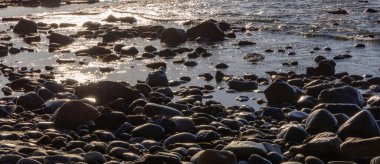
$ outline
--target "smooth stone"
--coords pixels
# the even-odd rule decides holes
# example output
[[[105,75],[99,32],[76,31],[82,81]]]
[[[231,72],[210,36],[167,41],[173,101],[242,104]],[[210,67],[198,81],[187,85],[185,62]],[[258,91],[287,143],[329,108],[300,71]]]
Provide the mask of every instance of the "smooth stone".
[[[85,162],[90,163],[105,163],[107,161],[105,157],[100,153],[96,151],[93,151],[85,153],[83,157],[84,157]]]
[[[133,137],[141,137],[155,139],[159,139],[163,137],[165,133],[165,129],[161,126],[156,124],[148,123],[147,124],[141,125],[133,129],[131,133]]]
[[[109,103],[119,98],[124,98],[122,99],[126,102],[125,103],[129,104],[141,97],[140,91],[129,86],[127,86],[121,83],[112,81],[100,81],[94,86],[95,88],[91,91],[95,91],[95,93],[93,93],[95,97],[97,105],[98,104],[104,104]]]
[[[286,82],[282,80],[278,79],[274,81],[273,81],[264,92],[265,96],[268,101],[268,102],[277,103],[281,103],[286,102],[295,103],[299,94],[299,93],[295,87],[290,85]]]
[[[306,113],[301,111],[293,111],[286,114],[287,119],[290,119],[288,120],[292,121],[303,122],[301,121],[305,119],[308,118],[309,114]]]
[[[23,158],[22,156],[14,154],[4,154],[6,155],[2,155],[0,158],[0,162],[6,164],[6,163],[13,164],[17,163],[17,162]]]
[[[14,33],[21,34],[26,34],[37,33],[37,23],[33,21],[25,19],[20,19],[18,23],[14,26],[13,31]]]
[[[199,37],[204,38],[210,39],[212,41],[223,41],[225,36],[223,32],[219,30],[219,29],[216,24],[209,21],[205,21],[200,24],[193,27],[192,27],[186,31],[186,35],[189,40],[194,40]]]
[[[378,150],[378,146],[380,146],[380,137],[376,137],[363,139],[359,138],[349,138],[347,139],[340,145],[341,155],[345,157],[348,159],[354,160],[360,158],[371,157],[380,156],[380,152]]]
[[[191,158],[191,162],[195,164],[208,164],[212,163],[223,164],[237,164],[237,160],[235,155],[231,152],[230,151],[218,150],[203,150],[205,151],[201,151],[196,154]]]
[[[228,82],[228,85],[230,89],[233,89],[237,91],[250,91],[254,90],[258,88],[258,83],[254,81],[244,81],[236,80],[232,80]]]
[[[162,116],[170,117],[179,116],[184,116],[181,111],[178,110],[174,108],[167,106],[157,104],[153,103],[147,103],[144,107],[143,114],[147,115],[148,117],[157,116],[155,115]]]
[[[329,103],[321,103],[313,108],[313,112],[315,110],[321,109],[325,109],[329,111],[333,114],[335,114],[342,113],[347,115],[351,117],[361,111],[363,110],[359,107],[360,106],[354,104],[350,104],[334,103],[335,104]]]
[[[252,154],[249,158],[248,160],[248,164],[272,164],[272,162],[261,156],[256,154]]]
[[[338,129],[337,134],[343,139],[347,138],[348,137],[353,137],[366,138],[375,137],[380,135],[380,130],[377,122],[373,116],[369,111],[365,110],[362,111],[353,116],[348,120]]]
[[[264,107],[260,110],[262,110],[261,116],[267,116],[280,121],[285,119],[286,117],[284,113],[280,108],[270,107]]]
[[[36,160],[27,158],[24,158],[20,160],[15,164],[40,164],[42,163]]]
[[[173,122],[174,121],[176,128],[177,131],[180,132],[186,132],[193,131],[195,129],[195,125],[193,121],[191,121],[193,120],[187,117],[181,117],[175,116],[177,117],[172,117]]]
[[[305,123],[306,130],[308,133],[313,135],[316,134],[323,132],[334,132],[336,131],[338,127],[338,123],[335,117],[327,110],[323,109],[319,109],[312,112],[307,119]]]
[[[160,163],[165,164],[163,163],[172,164],[181,164],[181,160],[176,157],[172,156],[164,155],[158,155],[146,154],[148,155],[144,155],[140,160],[134,161],[134,164],[153,164]]]
[[[360,92],[357,89],[350,86],[345,86],[341,87],[324,90],[319,94],[318,98],[320,102],[327,103],[342,103],[355,104],[359,106],[359,107],[363,107],[363,106],[365,103],[364,99]]]
[[[333,76],[335,73],[335,69],[336,63],[332,60],[320,60],[322,61],[318,61],[318,66],[314,68],[312,67],[307,67],[306,70],[306,74],[310,76]]]
[[[322,160],[316,157],[312,156],[307,156],[305,159],[305,164],[325,164]]]
[[[61,46],[66,46],[71,44],[75,41],[72,37],[61,34],[55,33],[51,33],[51,35],[49,37],[49,44],[56,43],[60,45]]]
[[[223,148],[223,150],[225,150],[233,152],[236,156],[238,160],[247,160],[253,154],[257,154],[263,156],[267,155],[267,151],[265,147],[262,143],[258,143],[251,141],[233,141]]]
[[[55,124],[56,126],[64,128],[74,128],[90,120],[95,120],[99,112],[92,106],[81,101],[75,100],[68,102],[61,106],[53,115],[51,119]]]
[[[161,70],[157,70],[157,71],[150,72],[147,77],[146,79],[146,83],[151,87],[167,87],[169,86],[168,79],[166,75],[165,71]]]
[[[121,112],[115,111],[108,111],[104,112],[102,111],[97,117],[94,121],[95,121],[96,126],[98,129],[115,130],[120,127],[123,123],[127,121],[127,118],[125,114]]]
[[[178,133],[173,135],[169,137],[164,141],[164,145],[167,146],[172,145],[170,144],[181,143],[191,143],[195,142],[197,138],[196,137],[195,135],[187,132],[180,132],[182,133]]]
[[[31,110],[39,108],[45,101],[37,94],[33,92],[29,92],[20,96],[17,100],[17,105],[19,105],[23,107],[23,108],[27,110]]]
[[[164,30],[161,35],[161,43],[165,43],[168,46],[178,46],[180,44],[184,43],[186,40],[186,34],[185,30],[181,29],[172,28],[168,28]]]

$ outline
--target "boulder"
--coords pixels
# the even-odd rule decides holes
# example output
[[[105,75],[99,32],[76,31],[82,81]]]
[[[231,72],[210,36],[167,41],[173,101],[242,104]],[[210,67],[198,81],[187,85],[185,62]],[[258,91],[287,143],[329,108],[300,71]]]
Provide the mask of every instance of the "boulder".
[[[105,109],[99,114],[95,120],[95,122],[97,129],[104,129],[111,130],[115,130],[121,126],[121,125],[127,121],[127,118],[125,114],[121,112],[115,111],[111,111],[111,109]]]
[[[179,45],[180,44],[184,43],[186,40],[186,32],[182,29],[170,28],[168,28],[164,30],[161,35],[161,43],[163,43],[167,45],[168,46],[174,46],[174,47]]]
[[[364,106],[366,102],[365,102],[363,97],[359,91],[357,89],[350,86],[345,86],[341,87],[323,90],[319,95],[318,98],[320,102],[327,103],[340,103],[355,104],[359,106],[359,107],[363,107],[363,104]]]
[[[238,160],[248,160],[251,155],[254,154],[265,156],[267,153],[267,151],[265,147],[262,143],[258,143],[251,141],[232,141],[226,146],[222,149],[224,150],[233,152],[236,156]]]
[[[334,132],[337,130],[338,124],[338,123],[335,117],[327,110],[323,109],[319,109],[312,112],[307,119],[305,124],[307,132],[312,135],[317,134],[323,132]]]
[[[197,139],[195,135],[187,132],[181,132],[183,133],[178,133],[171,136],[166,139],[165,138],[164,145],[167,146],[168,146],[172,144],[181,143],[192,143],[196,142],[196,138]]]
[[[223,41],[225,36],[223,32],[219,29],[215,23],[208,21],[206,21],[202,23],[191,28],[186,31],[186,36],[188,40],[193,40],[199,37],[211,40],[212,41]]]
[[[84,161],[88,163],[104,163],[106,162],[106,158],[100,153],[96,151],[91,151],[84,154]]]
[[[21,18],[23,19],[20,19],[18,23],[14,26],[13,31],[15,33],[19,34],[23,34],[27,35],[33,33],[37,33],[37,23],[33,21],[25,19]]]
[[[376,120],[370,112],[366,110],[364,110],[360,112],[353,116],[342,125],[338,130],[337,134],[343,139],[350,137],[355,137],[366,138],[375,137],[380,135],[380,130]]]
[[[362,139],[360,138],[349,138],[344,141],[340,146],[341,153],[342,157],[345,157],[351,160],[354,160],[359,158],[372,157],[380,156],[379,145],[380,147],[380,137],[373,137],[371,138]]]
[[[164,70],[159,70],[151,72],[150,72],[147,77],[146,82],[150,87],[160,87],[158,86],[164,87],[168,87],[169,85],[168,79]]]
[[[75,40],[75,39],[69,36],[68,36],[61,34],[56,33],[52,33],[49,38],[49,44],[55,43],[60,45],[61,46],[66,46],[72,44]]]
[[[161,139],[165,134],[165,129],[161,126],[156,124],[148,123],[147,124],[141,125],[133,129],[131,133],[133,137],[141,137],[149,139]]]
[[[31,110],[39,108],[45,101],[37,94],[33,92],[28,92],[18,97],[16,104],[21,106],[25,109],[27,110]]]
[[[95,120],[97,116],[99,113],[94,107],[81,101],[75,100],[66,103],[56,110],[51,119],[55,124],[57,127],[66,128],[74,128],[90,120]]]
[[[144,106],[143,113],[144,114],[148,116],[148,117],[159,116],[171,117],[178,116],[183,116],[182,112],[174,108],[167,106],[157,104],[153,103],[148,103]]]
[[[231,152],[230,151],[218,150],[210,150],[210,149],[208,150],[200,151],[191,158],[191,162],[195,164],[208,164],[212,163],[223,164],[237,164],[236,156]]]
[[[336,63],[332,60],[322,60],[318,62],[318,66],[314,68],[312,67],[310,67],[306,68],[306,74],[310,76],[333,76],[335,73],[335,69]]]
[[[274,81],[273,81],[264,92],[265,96],[268,101],[268,102],[275,103],[285,103],[283,102],[295,103],[300,94],[300,93],[296,87],[290,85],[286,82],[282,80],[278,79]]]
[[[135,100],[139,98],[141,98],[140,91],[124,84],[118,82],[110,81],[101,81],[96,84],[94,96],[95,96],[97,104],[103,104],[111,102],[117,99],[118,98],[122,98],[125,100],[126,104],[129,104]]]
[[[341,113],[345,114],[351,117],[362,110],[359,106],[355,104],[351,104],[335,103],[321,103],[313,108],[313,112],[315,110],[321,109],[325,109],[332,113],[332,114],[336,114]]]

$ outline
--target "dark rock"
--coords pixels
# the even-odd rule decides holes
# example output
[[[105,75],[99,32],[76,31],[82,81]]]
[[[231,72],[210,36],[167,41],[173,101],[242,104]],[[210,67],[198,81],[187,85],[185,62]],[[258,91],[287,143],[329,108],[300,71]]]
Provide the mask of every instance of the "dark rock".
[[[375,119],[372,114],[368,111],[367,110],[363,110],[353,116],[342,125],[339,129],[337,133],[342,139],[344,139],[348,137],[353,137],[366,138],[375,137],[380,135],[380,130],[378,125]]]
[[[335,69],[336,63],[332,60],[322,60],[318,62],[318,66],[314,68],[312,67],[308,67],[306,70],[306,74],[310,76],[333,76],[335,73]]]
[[[314,107],[313,110],[321,109],[325,109],[331,112],[332,114],[343,113],[351,117],[352,116],[361,111],[362,109],[358,106],[354,104],[323,104],[323,103]]]
[[[201,130],[196,133],[197,140],[200,142],[211,142],[217,140],[221,139],[220,138],[220,135],[218,133],[213,130]]]
[[[342,103],[355,104],[361,107],[366,104],[365,103],[365,102],[362,95],[361,94],[358,90],[350,86],[345,86],[341,87],[323,90],[319,95],[318,98],[320,102],[327,103]]]
[[[307,119],[305,124],[307,132],[313,135],[316,134],[323,132],[335,132],[337,129],[338,123],[335,117],[327,110],[323,109],[319,109],[312,112]]]
[[[236,80],[232,80],[228,82],[228,85],[230,89],[233,89],[237,91],[251,91],[257,89],[258,89],[258,85],[257,82],[253,81],[244,81]]]
[[[167,106],[151,103],[149,103],[145,105],[143,112],[146,115],[150,117],[158,115],[159,116],[173,117],[174,116],[183,116],[182,112],[174,108]]]
[[[225,150],[233,152],[236,156],[238,160],[247,160],[253,154],[264,156],[267,154],[267,151],[265,147],[262,143],[258,143],[250,141],[233,141],[223,148],[223,150]]]
[[[33,92],[29,92],[29,93],[24,94],[20,96],[17,100],[17,105],[19,105],[23,107],[24,109],[31,110],[39,108],[45,101],[37,94]]]
[[[212,163],[225,164],[237,164],[236,156],[231,152],[230,151],[216,150],[204,150],[206,151],[201,151],[196,154],[191,158],[191,162],[195,164],[208,164]]]
[[[342,156],[347,158],[348,159],[354,160],[360,158],[371,157],[380,156],[380,152],[378,150],[378,146],[380,146],[380,137],[373,137],[371,138],[362,139],[360,138],[349,138],[344,141],[340,146],[341,154]]]
[[[112,54],[108,55],[107,55],[101,59],[103,62],[111,62],[116,61],[121,59],[119,56]]]
[[[302,126],[292,125],[288,126],[290,127],[283,129],[280,133],[280,137],[282,133],[284,134],[283,137],[284,141],[287,142],[291,142],[302,143],[308,136],[307,132],[305,130]]]
[[[191,28],[186,31],[186,35],[189,40],[193,40],[199,37],[204,38],[210,39],[212,41],[223,41],[225,36],[223,32],[219,30],[219,28],[215,25],[217,24],[207,21],[204,22]]]
[[[305,159],[305,164],[325,164],[322,160],[316,157],[312,156],[307,156]]]
[[[348,14],[348,12],[344,9],[339,8],[334,10],[328,11],[328,13],[333,14]]]
[[[106,43],[110,43],[115,42],[121,39],[120,38],[120,37],[112,32],[108,32],[102,36],[102,42]]]
[[[56,43],[60,45],[61,46],[66,46],[71,44],[75,41],[72,37],[56,33],[52,33],[49,37],[49,44]]]
[[[306,119],[308,116],[308,114],[302,111],[293,111],[288,113],[287,112],[286,116],[288,120],[293,121],[302,122],[302,120]]]
[[[137,48],[132,46],[124,46],[126,47],[122,47],[122,50],[121,48],[120,52],[122,55],[130,56],[134,56],[138,54],[139,52]]]
[[[189,132],[194,130],[195,129],[195,125],[193,121],[190,118],[186,117],[180,117],[176,116],[178,117],[172,117],[173,122],[174,121],[176,128],[176,130],[179,132]]]
[[[253,154],[249,157],[248,162],[248,164],[272,164],[272,162],[259,155],[255,154]]]
[[[111,54],[112,51],[109,49],[102,47],[98,46],[94,46],[88,49],[86,49],[80,50],[75,52],[75,54],[87,53],[88,54],[92,57],[102,56],[107,54]]]
[[[167,146],[168,146],[172,144],[181,143],[194,143],[196,140],[196,136],[190,133],[186,132],[181,132],[183,133],[178,133],[171,136],[166,139],[165,138],[164,145]]]
[[[88,163],[104,163],[106,162],[106,158],[100,153],[96,151],[93,151],[85,153],[83,157],[84,157],[84,161]]]
[[[161,126],[156,124],[148,123],[137,127],[134,129],[133,129],[131,133],[133,137],[143,137],[149,139],[156,139],[156,140],[160,139],[164,136],[165,132],[165,129]]]
[[[14,26],[13,31],[14,33],[21,34],[26,34],[37,33],[37,23],[33,21],[25,19],[22,19]]]
[[[118,82],[108,81],[101,81],[97,83],[95,87],[95,91],[94,95],[96,99],[97,104],[103,104],[108,103],[117,99],[118,98],[123,98],[127,104],[128,104],[141,97],[140,93],[139,91],[128,86],[124,86],[124,85]]]
[[[148,154],[144,156],[139,160],[134,162],[134,164],[181,164],[181,160],[180,159],[173,156],[163,155],[156,155]]]
[[[374,9],[370,8],[368,8],[363,12],[370,13],[377,13],[378,11]]]
[[[340,138],[335,134],[330,132],[324,132],[316,135],[306,143],[302,145],[298,146],[293,146],[289,151],[293,153],[301,153],[301,154],[314,156],[322,159],[323,160],[328,160],[335,159],[339,152],[339,147],[342,142]]]
[[[161,35],[161,43],[165,43],[168,46],[174,46],[174,47],[179,45],[180,44],[184,43],[186,40],[186,34],[184,30],[182,29],[170,28],[168,28],[164,30]]]
[[[147,77],[146,82],[150,87],[157,87],[159,86],[164,87],[168,87],[168,80],[166,74],[164,70],[159,70],[151,72],[150,72]]]
[[[127,118],[125,114],[121,112],[114,111],[110,111],[108,108],[109,111],[101,111],[101,113],[96,117],[95,122],[97,128],[100,129],[116,130],[119,127],[125,122],[126,122]],[[107,110],[106,108],[105,110]]]
[[[276,103],[281,103],[286,102],[295,103],[300,93],[296,87],[290,85],[286,82],[282,80],[278,79],[274,81],[270,84],[270,85],[264,92],[266,98],[269,102]]]
[[[225,69],[229,67],[227,64],[223,63],[219,63],[215,65],[215,68],[218,69]]]
[[[283,112],[280,108],[270,107],[264,107],[261,109],[262,111],[261,115],[263,116],[267,116],[277,120],[284,120],[286,118],[284,113]]]
[[[301,108],[312,108],[316,105],[318,104],[317,98],[316,100],[314,97],[305,95],[303,96],[302,96],[298,99],[297,104],[298,107]]]
[[[81,101],[75,100],[66,103],[57,110],[53,115],[51,119],[55,124],[56,126],[64,128],[74,128],[90,120],[94,120],[98,114],[99,112],[92,106],[85,103]]]

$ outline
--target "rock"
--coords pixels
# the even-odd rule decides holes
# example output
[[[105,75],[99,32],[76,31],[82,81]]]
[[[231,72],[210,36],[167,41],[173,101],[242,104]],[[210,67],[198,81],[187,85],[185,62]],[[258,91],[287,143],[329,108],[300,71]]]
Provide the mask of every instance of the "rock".
[[[186,40],[186,32],[182,29],[170,28],[168,28],[164,30],[161,35],[161,43],[165,43],[168,46],[172,46],[174,47],[179,45],[180,44],[184,43]]]
[[[370,13],[377,13],[378,11],[374,9],[370,8],[368,8],[363,12]]]
[[[257,53],[250,53],[246,55],[243,59],[248,61],[249,62],[256,62],[263,61],[265,59],[264,55]]]
[[[339,8],[337,9],[328,11],[328,13],[333,14],[348,14],[348,12],[344,9]]]
[[[14,33],[21,34],[26,34],[37,33],[37,23],[33,21],[25,19],[21,18],[23,19],[20,19],[18,23],[14,26],[13,31]]]
[[[156,139],[156,140],[160,139],[164,136],[165,132],[165,129],[161,126],[156,124],[148,123],[147,124],[141,125],[133,129],[131,133],[133,137],[143,137],[149,139]]]
[[[8,48],[9,49],[7,45],[0,44],[0,56],[7,56],[8,54],[8,50],[9,52]]]
[[[132,46],[125,46],[121,48],[120,53],[123,55],[130,56],[134,56],[138,54],[139,52],[137,48]]]
[[[218,69],[225,69],[229,67],[227,64],[223,63],[219,63],[215,65],[215,68]]]
[[[363,107],[363,104],[364,106],[366,102],[365,102],[363,97],[359,91],[357,89],[350,86],[345,86],[341,87],[323,90],[319,95],[318,98],[320,102],[327,103],[340,103],[355,104],[359,106],[359,107]]]
[[[172,144],[181,143],[194,143],[196,140],[197,139],[196,136],[190,133],[186,132],[181,132],[183,133],[178,133],[171,136],[166,139],[165,138],[164,144],[166,147]]]
[[[379,164],[380,162],[380,156],[373,158],[370,162],[370,164]]]
[[[300,97],[297,102],[297,106],[300,108],[313,108],[316,104],[317,106],[318,102],[314,97],[306,95],[304,95]]]
[[[312,138],[306,143],[302,145],[298,146],[295,146],[291,147],[289,151],[296,154],[300,153],[304,155],[308,155],[317,157],[322,159],[323,160],[328,160],[335,159],[339,152],[339,147],[342,142],[340,138],[336,134],[329,132],[324,132],[316,135]]]
[[[293,121],[302,122],[302,120],[306,119],[308,116],[308,114],[302,111],[293,111],[288,113],[287,112],[286,116],[288,120]]]
[[[273,81],[264,92],[265,96],[268,101],[268,102],[277,103],[282,103],[287,102],[294,103],[296,102],[299,95],[299,93],[295,87],[290,85],[286,82],[282,80],[278,79],[274,81]]]
[[[88,163],[104,163],[106,162],[106,158],[100,153],[96,151],[91,151],[84,154],[84,161]]]
[[[233,89],[237,91],[250,91],[255,90],[259,87],[258,86],[257,82],[253,81],[244,81],[236,80],[232,80],[228,82],[228,85],[230,89]]]
[[[44,100],[37,94],[33,92],[29,92],[20,96],[17,100],[17,105],[19,105],[23,107],[23,108],[27,110],[31,110],[39,108],[43,103],[44,105]]]
[[[181,117],[175,116],[177,117],[172,117],[173,122],[174,121],[176,128],[177,131],[180,132],[189,132],[195,130],[195,125],[194,123],[190,118],[186,117]]]
[[[212,41],[223,41],[225,36],[223,32],[219,30],[219,29],[216,24],[209,21],[206,21],[189,29],[186,32],[187,39],[192,40],[194,40],[199,37],[209,39]]]
[[[201,130],[196,133],[197,140],[200,142],[211,142],[217,140],[221,139],[220,138],[219,134],[213,130]]]
[[[264,107],[260,110],[262,110],[261,116],[267,116],[280,121],[285,119],[286,118],[284,113],[283,112],[280,108],[270,107]]]
[[[306,74],[310,76],[333,76],[335,73],[335,69],[336,63],[332,60],[322,60],[318,62],[318,66],[316,68],[310,67],[306,68]]]
[[[61,2],[61,0],[40,0],[41,4],[41,6],[46,7],[59,7]]]
[[[343,139],[348,138],[346,137],[351,137],[368,138],[378,136],[380,135],[380,130],[378,125],[375,119],[372,114],[368,111],[367,110],[363,110],[353,116],[342,125],[338,130],[337,134]]]
[[[362,109],[358,106],[354,104],[344,104],[340,103],[334,104],[329,103],[325,104],[326,103],[321,103],[313,108],[313,110],[321,109],[325,109],[332,113],[332,114],[336,114],[341,113],[345,114],[351,117],[352,116],[361,111]]]
[[[113,32],[111,31],[112,32],[108,32],[102,36],[102,42],[106,43],[110,43],[115,42],[121,39],[120,37]]]
[[[259,155],[255,154],[253,154],[249,157],[248,162],[248,164],[272,164],[272,162]]]
[[[56,110],[51,119],[55,124],[57,126],[63,128],[74,128],[90,120],[95,120],[99,112],[92,106],[85,103],[81,101],[75,100],[68,102],[63,105],[57,110]]]
[[[312,156],[307,156],[305,159],[305,164],[325,164],[323,161],[316,157]]]
[[[118,128],[125,122],[127,121],[127,118],[125,114],[121,112],[115,111],[111,111],[111,109],[105,109],[103,112],[103,109],[99,115],[98,113],[98,115],[95,120],[94,119],[97,129],[117,130],[116,129]]]
[[[350,138],[346,139],[340,146],[341,154],[345,158],[354,160],[359,158],[370,157],[380,156],[380,152],[378,150],[378,146],[380,146],[380,137],[375,137],[371,138],[367,138],[365,139],[357,138]]]
[[[61,155],[50,155],[52,156],[48,156],[44,157],[43,163],[46,164],[62,163],[70,163],[72,162],[70,158],[70,157],[65,156]]]
[[[319,109],[312,112],[307,119],[305,124],[306,128],[306,130],[308,133],[313,135],[316,134],[323,132],[334,132],[337,130],[338,124],[338,123],[335,117],[327,110],[323,109]]]
[[[157,71],[150,72],[147,77],[146,82],[150,87],[156,87],[160,86],[163,87],[167,87],[169,86],[167,77],[165,71],[161,70],[157,70]]]
[[[267,153],[267,151],[265,147],[262,143],[258,143],[251,141],[233,141],[223,148],[223,150],[225,150],[233,152],[236,156],[238,160],[247,160],[252,154],[256,154],[261,156],[265,156]]]
[[[98,46],[94,46],[92,47],[87,49],[79,50],[74,53],[77,55],[83,53],[85,53],[92,57],[96,57],[101,56],[108,54],[111,54],[112,51],[109,49],[102,47]]]
[[[182,112],[174,108],[167,106],[157,104],[153,103],[147,103],[144,108],[143,110],[143,114],[147,115],[148,117],[157,116],[155,115],[162,116],[170,117],[179,116],[183,116]]]
[[[101,59],[103,62],[111,62],[116,61],[122,59],[120,57],[114,54],[109,54],[111,55],[107,55]]]
[[[61,46],[66,46],[71,44],[75,41],[74,38],[73,38],[69,36],[64,35],[56,33],[52,33],[49,37],[49,44],[56,43],[60,45]]]
[[[22,156],[14,154],[4,154],[6,155],[2,155],[0,158],[0,162],[4,164],[16,164],[19,160],[23,158]]]
[[[216,150],[203,150],[205,151],[201,151],[196,154],[191,158],[191,162],[195,164],[208,164],[212,163],[223,164],[237,164],[236,156],[231,152],[230,151]]]
[[[175,157],[176,156],[160,155],[156,155],[148,154],[144,156],[143,157],[143,158],[139,160],[134,162],[134,164],[181,164],[181,160],[180,159]]]
[[[112,81],[99,81],[95,86],[95,92],[94,94],[97,104],[103,104],[111,102],[119,98],[124,98],[122,99],[126,102],[125,103],[129,104],[135,100],[136,100],[142,97],[141,96],[139,90],[134,89],[121,83]]]

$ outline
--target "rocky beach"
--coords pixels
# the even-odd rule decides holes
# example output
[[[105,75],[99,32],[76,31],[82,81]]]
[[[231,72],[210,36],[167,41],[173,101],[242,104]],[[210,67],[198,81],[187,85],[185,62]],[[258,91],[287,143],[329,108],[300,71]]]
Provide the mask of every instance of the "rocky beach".
[[[157,1],[147,0],[136,1],[126,0],[74,1],[66,0],[33,0],[25,1],[9,0],[0,2],[0,164],[76,163],[187,164],[355,164],[380,164],[380,1],[342,1],[312,0],[281,2],[270,0],[266,2],[231,0],[190,1],[174,0]]]

